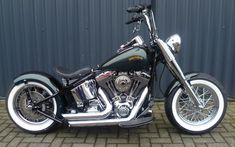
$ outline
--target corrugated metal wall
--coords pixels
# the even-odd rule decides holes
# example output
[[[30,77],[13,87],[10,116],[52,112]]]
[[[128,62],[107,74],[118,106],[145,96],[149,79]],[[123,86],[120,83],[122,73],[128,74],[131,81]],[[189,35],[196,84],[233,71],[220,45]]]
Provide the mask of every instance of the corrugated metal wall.
[[[185,72],[194,71],[198,71],[208,73],[212,75],[221,82],[229,96],[235,98],[235,26],[235,0],[173,0],[175,1],[167,0],[152,0],[153,4],[155,7],[155,12],[157,20],[158,28],[159,33],[161,37],[165,39],[172,34],[177,33],[181,36],[182,40],[182,50],[179,54],[177,58],[181,67],[182,67]],[[166,75],[163,81],[168,81]]]
[[[235,54],[233,49],[235,46],[235,41],[231,40],[235,37],[234,10],[235,1],[231,0],[224,1],[222,0],[207,0],[209,1],[197,0],[192,1],[186,0],[177,0],[173,1],[169,0],[147,0],[90,0],[0,0],[0,92],[0,96],[5,96],[7,89],[14,77],[23,72],[31,70],[39,70],[47,72],[54,75],[53,67],[60,65],[75,69],[90,65],[95,66],[114,54],[117,48],[131,37],[132,26],[127,26],[123,24],[128,19],[128,15],[125,11],[127,7],[133,5],[141,3],[152,3],[157,14],[157,22],[160,36],[165,39],[169,35],[177,32],[182,36],[183,42],[183,49],[178,58],[182,66],[184,71],[201,71],[209,73],[213,75],[222,82],[230,96],[235,97],[235,92],[233,90],[235,79],[234,63],[235,59],[231,57]],[[163,85],[165,87],[169,80],[168,76],[164,76]],[[146,33],[141,33],[146,37]]]
[[[131,36],[132,27],[124,24],[128,19],[128,15],[125,11],[127,7],[141,3],[150,3],[150,1],[140,0],[67,0],[0,0],[0,76],[0,96],[5,96],[8,88],[14,77],[23,72],[31,70],[38,70],[47,72],[51,74],[55,75],[53,68],[59,65],[67,67],[74,70],[85,66],[94,66],[101,63],[108,58],[112,56],[122,43],[126,42]]]

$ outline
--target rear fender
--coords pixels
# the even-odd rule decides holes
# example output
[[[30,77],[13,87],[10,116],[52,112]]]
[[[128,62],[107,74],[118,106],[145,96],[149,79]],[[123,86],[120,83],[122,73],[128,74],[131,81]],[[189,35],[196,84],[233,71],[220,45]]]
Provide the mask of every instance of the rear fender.
[[[181,85],[181,83],[177,80],[176,79],[172,81],[168,87],[164,95],[166,98],[169,97],[169,96],[174,89],[180,87]],[[186,73],[185,76],[186,80],[188,81],[192,78],[198,75],[200,73]]]
[[[42,72],[29,72],[25,73],[21,75],[16,78],[15,77],[14,84],[17,85],[21,83],[27,83],[28,81],[32,81],[39,82],[43,84],[45,84],[53,90],[53,92],[58,92],[62,87],[62,85],[57,79],[50,75]]]

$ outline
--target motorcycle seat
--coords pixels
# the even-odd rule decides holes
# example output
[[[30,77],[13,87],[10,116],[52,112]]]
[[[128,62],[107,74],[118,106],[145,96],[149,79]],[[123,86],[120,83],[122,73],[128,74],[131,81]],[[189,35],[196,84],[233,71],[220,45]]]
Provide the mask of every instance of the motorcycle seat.
[[[86,67],[73,72],[72,72],[69,70],[63,67],[56,67],[56,68],[55,70],[58,75],[66,79],[70,79],[68,80],[74,79],[78,79],[83,77],[89,74],[90,72],[91,74],[91,69],[90,67]]]

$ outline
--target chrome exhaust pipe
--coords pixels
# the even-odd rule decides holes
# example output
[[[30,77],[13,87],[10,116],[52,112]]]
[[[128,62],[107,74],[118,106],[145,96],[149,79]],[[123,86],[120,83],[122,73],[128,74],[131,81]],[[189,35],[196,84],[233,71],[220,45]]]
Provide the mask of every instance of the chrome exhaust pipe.
[[[107,119],[100,120],[102,119],[96,120],[90,120],[68,121],[69,125],[73,127],[91,126],[96,126],[113,125],[120,125],[125,122],[127,122],[135,118],[136,118],[136,116],[146,97],[148,93],[148,88],[146,87],[143,91],[139,100],[134,107],[130,115],[126,118]]]
[[[65,119],[69,121],[72,120],[94,120],[106,118],[111,112],[112,110],[112,106],[109,101],[106,95],[102,89],[100,87],[98,90],[99,95],[101,96],[106,107],[102,112],[98,112],[84,113],[68,114],[62,114],[62,115]]]

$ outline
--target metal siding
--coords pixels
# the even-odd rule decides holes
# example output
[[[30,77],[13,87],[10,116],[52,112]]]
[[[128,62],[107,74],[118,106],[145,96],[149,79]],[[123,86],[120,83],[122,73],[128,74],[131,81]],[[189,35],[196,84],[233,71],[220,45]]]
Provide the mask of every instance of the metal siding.
[[[167,0],[152,0],[153,5],[156,7],[155,11],[157,22],[158,29],[160,37],[165,39],[169,36],[174,33],[178,33],[182,38],[182,50],[177,57],[180,65],[185,72],[192,71],[198,71],[207,73],[212,75],[221,82],[225,89],[229,97],[235,97],[235,89],[234,91],[235,83],[235,57],[234,59],[235,51],[235,40],[234,42],[235,34],[235,23],[234,25],[235,17],[234,18],[235,10],[235,4],[234,0],[209,0],[205,1],[201,0],[195,0],[191,1],[187,0],[177,0],[173,1]],[[169,77],[164,76],[163,83],[169,83]],[[163,84],[164,89],[167,84]]]
[[[151,0],[98,0],[14,0],[0,0],[0,84],[0,96],[6,96],[9,85],[11,85],[14,78],[21,73],[32,70],[38,70],[46,72],[56,76],[53,68],[59,65],[75,70],[85,66],[96,66],[114,54],[121,44],[125,42],[133,36],[131,33],[133,25],[128,26],[123,23],[128,20],[129,16],[125,11],[127,7],[141,3],[150,4]],[[145,36],[146,36],[146,33],[141,33]]]
[[[56,66],[61,65],[74,70],[86,66],[94,66],[101,63],[108,58],[113,55],[118,47],[132,37],[132,25],[127,26],[123,23],[128,20],[129,16],[125,11],[127,7],[141,3],[152,3],[156,14],[156,18],[158,29],[160,36],[165,39],[170,35],[177,32],[181,35],[183,43],[182,51],[177,56],[179,63],[182,67],[183,71],[197,71],[209,73],[217,78],[225,88],[229,96],[235,97],[234,85],[235,79],[235,59],[233,59],[235,43],[233,39],[235,34],[235,11],[235,2],[232,0],[222,1],[224,0],[195,0],[191,1],[187,0],[146,0],[81,0],[0,0],[0,84],[0,95],[5,96],[6,92],[14,77],[23,72],[31,70],[40,70],[55,75],[53,68]],[[172,79],[168,71],[163,77],[162,85],[165,89],[171,79]],[[147,34],[143,28],[141,33],[147,38]],[[156,90],[156,96],[161,96],[159,91]],[[157,72],[160,73],[161,67]]]

